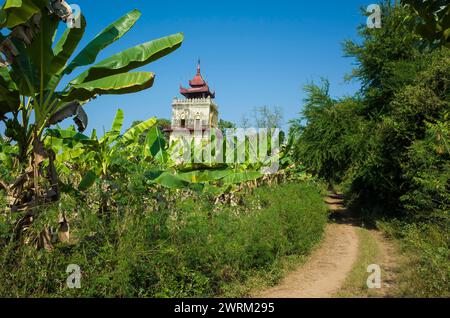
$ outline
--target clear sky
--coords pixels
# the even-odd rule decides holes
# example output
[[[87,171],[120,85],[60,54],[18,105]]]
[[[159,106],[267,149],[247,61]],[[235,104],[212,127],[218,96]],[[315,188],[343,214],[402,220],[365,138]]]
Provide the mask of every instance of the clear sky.
[[[304,96],[302,88],[308,81],[319,81],[322,76],[331,81],[331,95],[338,96],[354,93],[359,87],[358,83],[345,83],[344,76],[352,70],[353,60],[343,57],[342,42],[346,39],[357,39],[357,27],[367,19],[361,15],[361,8],[378,1],[372,0],[325,0],[321,1],[289,0],[270,1],[262,0],[182,1],[168,0],[164,1],[142,0],[73,0],[67,2],[79,4],[89,24],[81,47],[107,25],[135,7],[142,12],[142,17],[130,32],[103,52],[98,60],[135,45],[178,32],[184,32],[185,40],[181,48],[168,56],[143,68],[156,73],[156,81],[151,89],[136,94],[120,96],[102,96],[85,106],[90,119],[89,130],[108,128],[118,107],[125,111],[125,125],[130,125],[132,121],[146,119],[153,116],[171,118],[171,101],[178,93],[180,84],[187,85],[188,80],[195,74],[197,59],[201,58],[203,75],[216,92],[216,101],[219,106],[220,118],[240,123],[243,114],[248,113],[256,106],[278,106],[283,108],[285,122],[297,116]]]

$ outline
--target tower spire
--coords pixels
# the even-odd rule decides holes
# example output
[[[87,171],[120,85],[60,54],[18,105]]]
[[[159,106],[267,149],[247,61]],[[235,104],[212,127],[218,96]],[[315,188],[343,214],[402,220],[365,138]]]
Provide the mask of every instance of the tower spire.
[[[206,98],[208,97],[215,98],[215,93],[210,91],[209,87],[207,83],[203,78],[201,74],[201,62],[199,57],[197,67],[197,73],[192,80],[188,81],[191,88],[186,88],[180,87],[180,93],[187,98]]]

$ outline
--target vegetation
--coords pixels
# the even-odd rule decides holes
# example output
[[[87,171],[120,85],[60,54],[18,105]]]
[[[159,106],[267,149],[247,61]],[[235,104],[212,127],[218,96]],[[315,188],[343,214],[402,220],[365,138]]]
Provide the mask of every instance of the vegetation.
[[[419,296],[447,296],[450,273],[448,262],[449,253],[450,169],[449,127],[450,93],[450,50],[445,47],[448,30],[441,27],[448,21],[450,6],[444,0],[436,13],[439,1],[405,1],[412,5],[391,5],[387,3],[383,6],[383,29],[361,28],[362,45],[348,40],[343,47],[346,55],[356,59],[357,65],[351,76],[362,82],[362,90],[355,96],[333,100],[329,95],[327,81],[320,85],[311,84],[306,87],[307,96],[301,118],[293,122],[291,133],[297,139],[296,158],[302,161],[310,171],[325,179],[331,184],[338,184],[345,190],[348,206],[368,221],[384,220],[382,228],[395,237],[400,238],[407,249],[415,253],[420,265],[413,270],[413,276],[405,294]],[[430,34],[436,41],[424,36],[423,31],[434,25],[436,32]],[[433,25],[426,16],[435,16]]]
[[[401,296],[449,297],[450,124],[450,50],[448,46],[450,6],[446,1],[422,1],[384,2],[382,29],[360,28],[361,43],[346,41],[344,54],[355,59],[358,65],[348,78],[360,81],[362,90],[351,97],[331,98],[325,78],[320,85],[309,83],[305,88],[307,95],[301,117],[292,121],[289,136],[273,133],[282,123],[281,108],[256,107],[252,115],[256,126],[271,129],[272,139],[252,147],[248,137],[243,140],[228,136],[243,153],[243,160],[215,162],[212,157],[237,159],[237,152],[210,146],[219,138],[214,133],[200,143],[179,140],[170,144],[163,132],[169,124],[168,120],[152,118],[137,122],[123,132],[124,113],[119,109],[109,131],[99,136],[95,130],[85,135],[89,117],[82,107],[98,95],[133,93],[153,86],[154,74],[145,72],[130,72],[180,48],[184,35],[177,34],[137,46],[96,63],[99,52],[128,33],[141,14],[135,9],[106,28],[72,59],[73,54],[84,33],[87,21],[81,16],[81,28],[68,28],[61,36],[57,36],[58,25],[67,15],[49,9],[47,0],[5,1],[0,14],[0,119],[6,127],[0,139],[0,296],[18,297],[63,296],[144,297],[245,296],[256,282],[276,283],[290,259],[305,258],[321,237],[328,216],[322,198],[324,187],[321,180],[344,190],[348,206],[368,224],[375,225],[398,240],[415,265],[403,269]],[[341,295],[366,294],[363,286],[348,287],[365,275],[363,263],[379,259],[368,231],[360,230],[360,241],[367,249],[361,250],[358,263],[345,285]],[[78,264],[82,270],[82,289],[69,289],[66,285],[68,264]],[[76,125],[63,130],[57,123],[72,117]],[[80,66],[86,69],[72,80],[62,80]],[[266,174],[274,160],[273,151],[280,166],[276,173]],[[221,120],[219,129],[233,128],[233,123]],[[255,162],[253,155],[258,152],[264,157]],[[187,160],[181,153],[182,148],[189,154]],[[278,152],[274,142],[282,141]]]
[[[272,108],[268,106],[257,107],[253,108],[250,114],[250,118],[245,113],[241,121],[241,126],[244,128],[254,127],[263,128],[278,128],[282,127],[283,123],[283,116],[281,107],[274,107]]]
[[[56,33],[62,17],[47,7],[48,1],[38,0],[27,1],[7,1],[2,8],[2,27],[9,28],[7,36],[0,32],[1,52],[8,64],[0,66],[0,118],[6,126],[5,135],[9,142],[13,142],[16,153],[8,152],[10,157],[8,170],[13,171],[0,179],[0,189],[6,191],[9,209],[14,212],[19,211],[26,212],[18,222],[14,235],[18,239],[25,234],[27,226],[37,217],[30,209],[51,202],[59,201],[60,195],[60,188],[57,171],[55,167],[55,153],[44,144],[47,128],[72,116],[80,132],[86,129],[88,122],[88,117],[82,106],[99,95],[108,94],[124,94],[137,92],[153,86],[154,74],[149,72],[128,72],[165,56],[180,47],[184,35],[178,34],[145,43],[118,53],[92,66],[100,52],[114,42],[118,40],[130,30],[141,15],[139,11],[133,10],[108,26],[83,48],[75,57],[71,58],[83,36],[86,26],[86,22],[83,16],[79,17],[79,27],[67,28],[57,41]],[[75,69],[84,66],[91,66],[73,79],[64,87],[60,87],[65,76],[73,73]],[[44,230],[40,244],[48,244],[48,231]],[[105,165],[107,160],[104,156],[101,163]]]
[[[377,295],[378,290],[374,289],[369,289],[367,285],[367,266],[371,264],[381,264],[382,258],[380,247],[368,229],[359,228],[357,232],[359,240],[359,254],[351,272],[346,279],[342,287],[335,296],[336,297],[344,298],[367,297],[378,297],[381,295]],[[383,272],[381,278],[385,277]],[[386,296],[392,296],[391,294]]]
[[[217,296],[225,293],[229,296],[241,296],[231,293],[230,289],[240,291],[235,286],[244,284],[256,275],[262,275],[268,280],[280,279],[278,262],[288,255],[306,255],[320,239],[327,219],[327,210],[322,200],[320,187],[313,184],[287,184],[274,188],[262,187],[249,194],[244,192],[238,195],[236,206],[225,203],[217,205],[213,197],[189,191],[178,192],[174,190],[134,188],[129,192],[125,191],[115,196],[116,205],[108,222],[87,204],[70,196],[63,195],[63,210],[74,211],[68,216],[74,229],[72,241],[68,244],[58,245],[52,253],[26,246],[9,245],[1,250],[0,295],[13,297],[70,296],[133,297],[197,297]],[[73,290],[66,288],[65,283],[67,275],[65,271],[68,264],[79,264],[83,271],[82,288]],[[140,183],[138,175],[132,175],[128,188]],[[49,213],[59,213],[56,206]]]
[[[82,15],[80,28],[69,28],[58,38],[56,34],[60,21],[64,21],[60,11],[53,11],[46,0],[17,1],[7,1],[0,12],[1,33],[0,100],[0,118],[7,127],[0,139],[0,281],[0,295],[12,297],[69,296],[140,297],[176,297],[239,295],[246,293],[246,283],[257,277],[277,281],[284,258],[305,256],[320,239],[327,219],[327,211],[321,198],[322,187],[292,159],[292,139],[279,148],[273,143],[279,136],[273,135],[265,146],[260,140],[256,150],[250,145],[248,137],[237,146],[244,151],[243,161],[217,163],[207,159],[211,156],[236,157],[236,152],[208,146],[218,138],[215,134],[199,145],[193,142],[187,144],[188,159],[180,161],[178,155],[184,144],[179,140],[169,144],[163,132],[171,124],[167,120],[153,118],[137,122],[123,132],[124,113],[119,108],[109,131],[99,136],[95,130],[85,135],[88,118],[83,106],[98,95],[133,93],[153,86],[154,74],[144,72],[129,72],[175,51],[182,44],[183,34],[177,34],[137,46],[96,63],[98,53],[130,30],[141,14],[135,9],[109,26],[72,58],[87,26]],[[82,289],[69,289],[66,285],[68,264],[78,264],[82,270]],[[263,170],[272,164],[275,150],[280,164],[278,172],[268,175]],[[86,69],[71,81],[61,80],[80,66]],[[63,130],[58,123],[72,116],[76,125]],[[233,123],[221,121],[221,129],[234,127]],[[255,152],[263,156],[257,163],[251,158]],[[65,88],[58,87],[64,82],[69,82]],[[273,121],[269,128],[277,127]]]

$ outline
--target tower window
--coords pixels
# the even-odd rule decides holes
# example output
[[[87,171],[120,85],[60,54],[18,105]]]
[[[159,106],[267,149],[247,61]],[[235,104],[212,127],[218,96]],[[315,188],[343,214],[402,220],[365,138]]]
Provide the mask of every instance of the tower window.
[[[181,128],[185,128],[186,124],[186,120],[185,119],[181,119],[181,125],[180,123]]]

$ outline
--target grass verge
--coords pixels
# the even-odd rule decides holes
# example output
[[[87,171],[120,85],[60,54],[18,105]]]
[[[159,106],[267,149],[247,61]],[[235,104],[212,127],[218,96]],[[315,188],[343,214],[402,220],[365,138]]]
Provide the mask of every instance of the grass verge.
[[[356,229],[359,241],[358,249],[359,249],[357,260],[352,270],[346,279],[340,291],[334,296],[338,298],[350,298],[373,297],[377,295],[376,291],[367,287],[367,280],[369,273],[367,273],[367,267],[371,264],[381,264],[381,253],[377,242],[369,230],[362,228],[358,228]]]
[[[442,224],[427,222],[420,223],[395,220],[378,222],[378,225],[382,231],[397,241],[403,255],[399,270],[397,297],[407,297],[430,298],[439,297],[446,298],[450,297],[450,264],[449,260],[450,254],[449,244],[450,240],[449,222]]]
[[[75,211],[69,216],[76,242],[69,245],[57,245],[52,252],[37,250],[28,245],[10,244],[0,250],[0,296],[7,297],[193,297],[242,296],[258,284],[275,283],[282,277],[285,269],[307,255],[321,239],[327,220],[328,212],[321,195],[322,189],[314,184],[302,183],[259,188],[252,195],[247,194],[238,199],[239,205],[224,204],[217,206],[213,198],[194,193],[184,194],[171,193],[167,196],[173,203],[164,198],[161,193],[155,194],[159,205],[155,208],[142,203],[152,201],[145,192],[115,199],[115,208],[106,219],[84,203],[68,198],[62,200],[60,208]],[[66,285],[67,274],[66,269],[70,263],[81,266],[81,289],[68,289]]]

